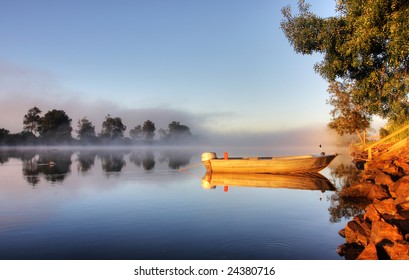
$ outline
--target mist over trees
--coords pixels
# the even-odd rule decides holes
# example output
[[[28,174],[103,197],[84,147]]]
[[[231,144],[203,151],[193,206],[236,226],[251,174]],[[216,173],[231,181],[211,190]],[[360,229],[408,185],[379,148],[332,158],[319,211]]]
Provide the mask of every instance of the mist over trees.
[[[409,102],[408,98],[409,88],[409,2],[398,0],[371,0],[367,1],[349,0],[336,1],[336,16],[325,18],[321,18],[310,11],[310,5],[302,0],[298,0],[298,6],[299,14],[293,15],[289,6],[283,8],[282,13],[284,17],[281,23],[281,28],[296,53],[307,55],[318,53],[323,55],[323,60],[315,64],[314,68],[329,84],[328,91],[330,95],[328,102],[333,108],[329,127],[341,134],[355,132],[362,133],[369,127],[373,116],[377,116],[387,121],[389,127],[399,126],[409,121]]]
[[[41,116],[42,111],[38,107],[34,106],[23,117],[23,129],[21,133],[12,134],[6,128],[0,128],[0,145],[6,146],[25,145],[109,145],[113,144],[118,145],[155,144],[174,144],[190,142],[196,139],[191,133],[189,127],[173,120],[169,125],[167,130],[160,128],[159,131],[160,139],[156,140],[155,135],[156,127],[154,122],[150,120],[146,120],[143,124],[139,124],[130,129],[129,134],[130,137],[126,137],[125,134],[127,127],[122,121],[121,117],[114,117],[107,114],[101,125],[101,132],[97,134],[94,124],[85,116],[76,122],[76,128],[72,128],[72,119],[62,110],[53,109]],[[77,133],[76,138],[72,137],[72,132]]]

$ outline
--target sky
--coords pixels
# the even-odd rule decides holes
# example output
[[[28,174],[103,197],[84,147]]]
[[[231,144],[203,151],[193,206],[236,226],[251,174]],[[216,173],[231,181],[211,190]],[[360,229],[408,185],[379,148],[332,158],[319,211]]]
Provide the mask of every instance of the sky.
[[[320,126],[324,127],[330,121],[327,84],[312,68],[322,58],[318,55],[306,56],[295,53],[280,28],[282,7],[289,5],[297,12],[297,0],[96,0],[0,0],[0,127],[15,133],[22,131],[23,117],[31,107],[38,106],[44,113],[53,109],[64,110],[72,119],[72,125],[75,130],[79,119],[85,116],[95,125],[98,133],[106,114],[121,118],[129,130],[149,119],[155,123],[157,129],[165,128],[172,120],[191,127],[192,133],[268,134]],[[335,1],[310,0],[312,11],[322,17],[335,16]]]

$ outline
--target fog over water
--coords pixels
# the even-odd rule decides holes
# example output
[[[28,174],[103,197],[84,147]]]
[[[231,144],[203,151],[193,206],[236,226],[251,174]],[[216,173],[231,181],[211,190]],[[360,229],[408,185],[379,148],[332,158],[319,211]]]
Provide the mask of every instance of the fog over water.
[[[23,118],[29,109],[36,106],[42,111],[42,115],[53,109],[62,110],[72,119],[73,134],[74,138],[78,120],[85,116],[95,125],[96,133],[100,133],[102,123],[108,113],[113,117],[120,117],[127,128],[124,136],[129,136],[130,129],[142,124],[147,120],[154,121],[157,130],[160,128],[167,129],[170,122],[177,121],[191,129],[192,134],[204,137],[208,140],[215,139],[219,142],[226,143],[234,142],[241,145],[254,142],[258,145],[264,142],[276,142],[283,137],[310,139],[307,132],[322,139],[321,131],[325,129],[329,116],[324,114],[321,122],[312,121],[306,124],[303,119],[299,117],[299,123],[288,124],[288,119],[294,119],[290,109],[287,116],[278,114],[272,118],[270,112],[266,112],[266,118],[262,120],[252,117],[251,111],[242,111],[228,104],[219,104],[216,99],[213,106],[206,105],[200,112],[196,109],[184,107],[184,101],[177,98],[154,102],[155,106],[149,101],[149,97],[138,94],[134,95],[140,99],[139,103],[129,103],[129,100],[116,99],[114,102],[104,97],[96,99],[86,92],[65,87],[56,77],[46,71],[17,66],[0,60],[0,101],[1,105],[0,120],[0,128],[4,128],[13,133],[19,133],[23,128]],[[110,98],[115,98],[116,93],[112,92]],[[301,134],[297,135],[297,129]],[[284,135],[278,137],[278,133]]]

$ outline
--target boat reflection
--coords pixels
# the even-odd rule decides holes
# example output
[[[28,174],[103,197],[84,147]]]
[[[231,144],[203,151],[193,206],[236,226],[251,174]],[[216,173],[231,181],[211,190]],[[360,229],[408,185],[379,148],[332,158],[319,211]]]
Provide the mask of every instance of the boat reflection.
[[[336,187],[326,177],[319,173],[279,174],[258,174],[250,173],[252,174],[226,173],[215,173],[207,172],[205,176],[202,179],[202,187],[205,189],[214,189],[218,186],[223,186],[226,193],[229,186],[240,187],[249,187],[272,188],[281,188],[305,190],[318,190],[322,192],[329,191],[335,191]]]

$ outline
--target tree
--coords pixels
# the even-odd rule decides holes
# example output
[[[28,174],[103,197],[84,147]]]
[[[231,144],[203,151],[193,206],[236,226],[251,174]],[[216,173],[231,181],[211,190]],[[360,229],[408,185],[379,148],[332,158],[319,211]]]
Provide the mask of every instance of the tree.
[[[306,54],[318,53],[323,54],[323,60],[314,66],[315,70],[331,84],[337,82],[351,85],[344,94],[350,95],[349,101],[357,108],[363,108],[365,115],[376,115],[395,122],[408,120],[409,110],[409,104],[407,96],[409,89],[409,26],[408,22],[409,14],[409,2],[398,0],[370,0],[366,1],[354,0],[343,0],[337,1],[337,16],[325,18],[321,18],[309,11],[310,5],[301,0],[298,2],[299,14],[293,17],[290,6],[281,9],[284,17],[281,23],[281,27],[285,35],[297,53]],[[329,103],[334,103],[333,100],[342,96],[335,95]]]
[[[161,127],[158,131],[159,135],[160,135],[160,139],[162,140],[166,140],[166,139],[168,135],[168,131],[162,128]]]
[[[353,101],[353,97],[351,93],[353,85],[351,85],[338,82],[332,82],[329,87],[329,91],[331,95],[328,103],[333,106],[331,113],[332,119],[328,126],[336,131],[341,135],[346,134],[352,134],[356,132],[362,143],[365,144],[366,133],[365,132],[370,125],[370,115],[365,112],[365,106],[361,106]],[[364,135],[361,137],[361,131],[364,131]]]
[[[47,112],[40,120],[40,127],[39,129],[41,137],[47,141],[57,142],[58,143],[62,143],[67,142],[72,140],[71,133],[72,132],[71,121],[72,121],[68,116],[63,110],[54,110]]]
[[[146,121],[145,121],[142,128],[145,140],[153,140],[154,136],[155,136],[155,132],[156,128],[154,123],[152,121],[148,120]]]
[[[92,142],[96,140],[95,126],[88,120],[86,116],[84,117],[78,121],[78,130],[76,130],[78,136],[77,136],[79,140],[84,141]]]
[[[161,140],[163,140],[167,142],[175,142],[183,140],[188,140],[192,138],[192,135],[189,127],[185,125],[181,125],[180,123],[181,122],[173,121],[168,125],[168,130],[160,129],[159,131],[160,137],[161,135]]]
[[[135,140],[141,140],[143,137],[143,133],[142,126],[140,125],[135,126],[133,129],[131,129],[129,133],[131,138]]]
[[[41,122],[40,119],[41,121],[40,113],[41,115],[41,110],[35,106],[27,111],[29,112],[25,115],[24,114],[23,124],[24,126],[23,127],[24,131],[28,131],[32,133],[33,134],[37,133],[39,130]]]
[[[126,127],[122,122],[121,118],[119,117],[112,117],[108,114],[105,119],[105,120],[102,124],[102,129],[100,135],[101,137],[105,138],[114,139],[118,139],[123,138]]]
[[[0,144],[6,144],[9,139],[10,135],[10,131],[6,129],[2,128],[0,128]],[[1,164],[1,160],[0,162]]]

